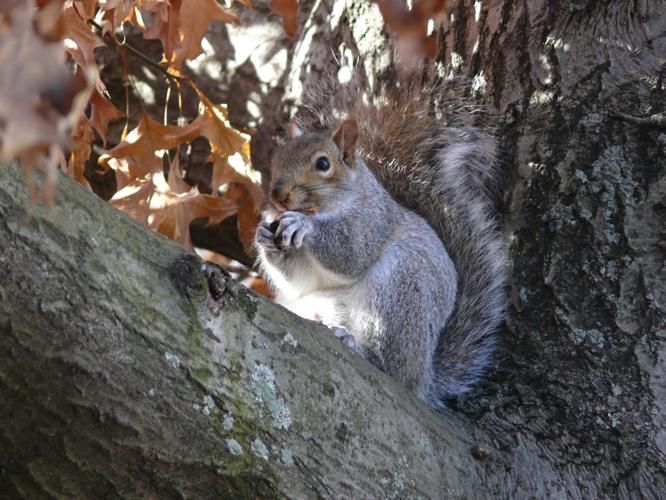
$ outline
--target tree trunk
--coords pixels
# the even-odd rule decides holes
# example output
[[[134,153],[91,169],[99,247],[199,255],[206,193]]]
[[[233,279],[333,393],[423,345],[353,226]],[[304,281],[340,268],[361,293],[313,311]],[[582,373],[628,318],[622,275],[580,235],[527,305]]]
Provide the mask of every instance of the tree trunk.
[[[351,356],[320,326],[299,319],[246,291],[160,237],[149,233],[63,179],[58,204],[52,213],[28,206],[15,170],[0,169],[0,394],[4,403],[0,409],[0,491],[27,496],[239,496],[340,497],[661,498],[666,490],[666,387],[664,254],[666,230],[666,118],[666,2],[651,0],[605,2],[575,1],[459,0],[435,32],[441,51],[423,72],[429,79],[455,72],[470,79],[469,99],[485,102],[497,119],[505,176],[503,222],[513,267],[510,317],[503,335],[504,355],[488,381],[444,416],[434,414],[377,371]],[[298,39],[278,39],[288,56],[271,77],[255,66],[280,52],[274,48],[235,70],[247,88],[257,88],[262,112],[252,153],[256,166],[266,166],[270,139],[283,121],[282,99],[288,106],[335,67],[341,44],[360,61],[371,89],[392,82],[399,73],[377,8],[361,0],[301,2]],[[228,87],[231,119],[243,125],[248,93]],[[224,33],[225,43],[234,44],[234,33]]]

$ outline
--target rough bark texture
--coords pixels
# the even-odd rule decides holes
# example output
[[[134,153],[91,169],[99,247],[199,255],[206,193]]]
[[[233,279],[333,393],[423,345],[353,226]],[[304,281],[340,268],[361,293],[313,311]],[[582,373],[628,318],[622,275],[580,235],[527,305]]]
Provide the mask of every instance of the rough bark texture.
[[[353,359],[318,326],[298,320],[218,277],[206,276],[180,250],[112,213],[65,181],[55,216],[26,208],[17,177],[3,170],[0,182],[0,326],[1,463],[0,485],[13,493],[145,495],[156,492],[165,496],[252,495],[374,497],[661,498],[666,490],[666,342],[664,273],[666,169],[666,2],[653,0],[585,1],[464,0],[452,3],[451,14],[436,30],[441,50],[436,60],[426,62],[426,80],[454,71],[470,79],[469,98],[486,104],[496,119],[502,145],[505,177],[503,220],[513,266],[510,319],[503,334],[504,354],[488,381],[444,417],[434,416],[379,373]],[[219,90],[236,124],[258,126],[252,155],[258,168],[264,168],[270,153],[270,137],[282,127],[288,109],[347,53],[359,59],[370,86],[376,91],[399,74],[377,9],[363,0],[301,2],[298,37],[255,38],[256,50],[249,50],[247,32],[219,27],[210,42],[223,57],[195,68],[211,83],[216,79],[207,64],[221,64],[225,76]],[[277,398],[260,404],[252,375],[267,373],[257,362],[276,376]],[[274,428],[281,397],[293,420],[288,429]],[[260,33],[267,14],[245,11],[242,21]],[[471,460],[470,449],[480,444],[489,452],[484,461]],[[232,455],[225,439],[236,439],[244,454]],[[247,100],[260,110],[257,120]]]
[[[473,2],[460,2],[455,9],[456,22],[447,25],[440,35],[445,50],[460,53],[466,73],[481,85],[500,121],[506,176],[505,229],[510,240],[513,269],[512,308],[506,336],[506,355],[493,381],[497,384],[462,408],[479,428],[491,433],[498,447],[514,456],[533,456],[526,482],[515,482],[511,495],[562,496],[577,498],[663,496],[666,489],[666,382],[664,254],[664,217],[666,150],[665,130],[640,118],[663,113],[666,102],[666,3],[658,1],[578,2],[502,2],[483,6],[475,17]]]

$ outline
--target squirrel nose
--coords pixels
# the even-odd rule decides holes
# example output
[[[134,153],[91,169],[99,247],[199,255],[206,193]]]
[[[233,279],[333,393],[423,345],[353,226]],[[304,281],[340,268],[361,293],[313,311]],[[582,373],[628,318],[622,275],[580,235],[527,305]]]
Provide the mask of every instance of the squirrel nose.
[[[275,200],[280,203],[286,203],[288,200],[290,195],[288,191],[284,189],[280,186],[277,186],[272,189],[271,194],[274,200]]]

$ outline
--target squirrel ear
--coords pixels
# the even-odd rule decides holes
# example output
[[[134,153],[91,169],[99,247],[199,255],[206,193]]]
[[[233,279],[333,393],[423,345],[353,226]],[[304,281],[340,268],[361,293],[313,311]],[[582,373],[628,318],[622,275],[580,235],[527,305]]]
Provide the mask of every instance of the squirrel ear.
[[[342,154],[344,160],[349,166],[353,168],[355,159],[356,145],[358,137],[358,127],[355,119],[347,119],[339,126],[333,138],[335,143]]]
[[[287,131],[287,135],[289,139],[294,139],[302,135],[302,132],[295,122],[291,122],[288,127]]]

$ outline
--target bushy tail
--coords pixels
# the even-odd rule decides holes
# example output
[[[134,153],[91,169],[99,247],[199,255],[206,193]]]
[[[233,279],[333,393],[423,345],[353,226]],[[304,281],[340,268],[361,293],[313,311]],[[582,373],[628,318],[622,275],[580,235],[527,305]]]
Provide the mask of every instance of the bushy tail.
[[[492,193],[498,189],[497,146],[493,132],[485,127],[474,127],[468,123],[474,120],[475,110],[456,98],[444,99],[433,90],[427,91],[408,89],[394,91],[382,98],[381,102],[368,105],[356,88],[349,88],[341,95],[338,87],[336,99],[327,99],[336,109],[318,109],[317,118],[319,125],[333,130],[345,114],[356,116],[359,127],[359,138],[366,162],[389,192],[401,203],[423,216],[440,235],[456,267],[458,275],[458,295],[455,309],[440,340],[435,359],[435,380],[433,391],[436,398],[447,399],[464,394],[478,380],[492,361],[497,342],[496,332],[505,315],[506,289],[506,266],[504,245],[497,227]],[[323,102],[319,94],[314,102]]]

